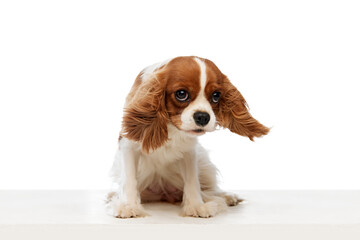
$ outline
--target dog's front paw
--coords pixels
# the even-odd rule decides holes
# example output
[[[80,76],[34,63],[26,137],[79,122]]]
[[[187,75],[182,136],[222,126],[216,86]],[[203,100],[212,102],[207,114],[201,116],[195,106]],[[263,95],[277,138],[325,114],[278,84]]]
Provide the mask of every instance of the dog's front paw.
[[[144,217],[148,215],[143,208],[141,204],[120,204],[115,210],[113,215],[118,218],[129,218],[140,217]]]
[[[209,202],[198,204],[188,204],[184,205],[182,211],[181,215],[183,216],[187,216],[196,217],[206,218],[214,216],[219,212],[217,203],[212,201],[209,201]]]
[[[145,212],[145,211],[142,205],[138,203],[124,203],[114,200],[113,200],[107,203],[107,210],[109,214],[117,218],[127,218],[144,217],[149,215]]]

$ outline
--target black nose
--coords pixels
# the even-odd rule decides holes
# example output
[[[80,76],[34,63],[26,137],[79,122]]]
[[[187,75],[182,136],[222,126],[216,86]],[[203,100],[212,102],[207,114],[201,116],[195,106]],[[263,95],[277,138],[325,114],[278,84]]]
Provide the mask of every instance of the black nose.
[[[210,115],[208,113],[204,112],[195,112],[193,116],[194,119],[196,124],[199,126],[204,126],[208,123],[210,119]]]

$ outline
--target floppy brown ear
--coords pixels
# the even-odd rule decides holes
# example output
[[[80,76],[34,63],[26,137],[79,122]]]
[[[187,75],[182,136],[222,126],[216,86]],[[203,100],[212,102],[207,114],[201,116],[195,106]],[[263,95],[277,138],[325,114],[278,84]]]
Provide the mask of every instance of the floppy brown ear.
[[[219,103],[219,107],[217,116],[219,125],[223,127],[227,128],[232,132],[236,133],[240,135],[249,137],[252,142],[254,137],[259,137],[265,135],[269,132],[269,128],[268,128],[261,124],[254,118],[249,113],[247,104],[244,98],[241,94],[230,82],[225,75],[223,75],[224,83],[223,81],[224,88],[221,94],[221,98]]]
[[[156,77],[148,79],[144,82],[138,77],[127,99],[127,103],[125,107],[122,126],[122,136],[132,140],[141,142],[143,152],[149,153],[150,150],[154,150],[163,145],[168,138],[168,131],[167,127],[168,117],[165,107],[165,85],[164,81],[160,81]]]

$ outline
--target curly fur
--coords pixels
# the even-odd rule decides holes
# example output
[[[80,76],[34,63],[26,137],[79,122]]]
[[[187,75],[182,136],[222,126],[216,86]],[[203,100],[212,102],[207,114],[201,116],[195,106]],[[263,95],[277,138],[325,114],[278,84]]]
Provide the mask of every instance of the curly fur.
[[[259,137],[265,135],[269,132],[269,128],[268,128],[261,124],[254,118],[250,115],[247,103],[244,98],[241,94],[230,82],[224,74],[224,86],[224,90],[222,98],[219,109],[217,113],[218,122],[222,127],[227,128],[231,131],[240,135],[249,137],[250,140],[253,141],[254,137]]]
[[[121,133],[119,139],[119,144],[112,170],[112,176],[114,181],[118,186],[115,192],[109,194],[107,204],[110,215],[121,218],[148,216],[142,204],[149,201],[167,201],[172,203],[180,201],[182,205],[181,216],[210,217],[215,215],[231,206],[237,205],[242,200],[233,194],[223,192],[218,188],[216,176],[217,168],[210,162],[207,152],[197,141],[197,136],[215,130],[217,124],[229,129],[233,132],[251,139],[267,134],[269,130],[250,115],[245,99],[239,92],[211,61],[196,57],[180,57],[147,67],[138,75],[132,88],[126,99]],[[196,122],[195,117],[196,112],[207,113],[210,121],[203,126]],[[185,90],[189,96],[186,101],[178,101],[175,93],[179,90]],[[212,101],[212,95],[215,91],[222,93],[219,102]]]

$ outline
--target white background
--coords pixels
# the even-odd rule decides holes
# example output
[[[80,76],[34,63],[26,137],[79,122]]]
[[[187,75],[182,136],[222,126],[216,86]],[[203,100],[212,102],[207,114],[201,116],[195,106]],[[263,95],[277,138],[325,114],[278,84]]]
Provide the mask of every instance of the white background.
[[[146,66],[178,55],[196,55],[213,60],[238,88],[249,103],[253,116],[272,129],[269,135],[253,142],[224,130],[204,135],[200,140],[211,153],[212,160],[220,170],[224,189],[360,189],[359,125],[360,121],[359,105],[360,57],[360,9],[358,1],[126,1],[0,1],[0,189],[93,189],[109,187],[108,173],[115,152],[124,100],[136,75]]]

